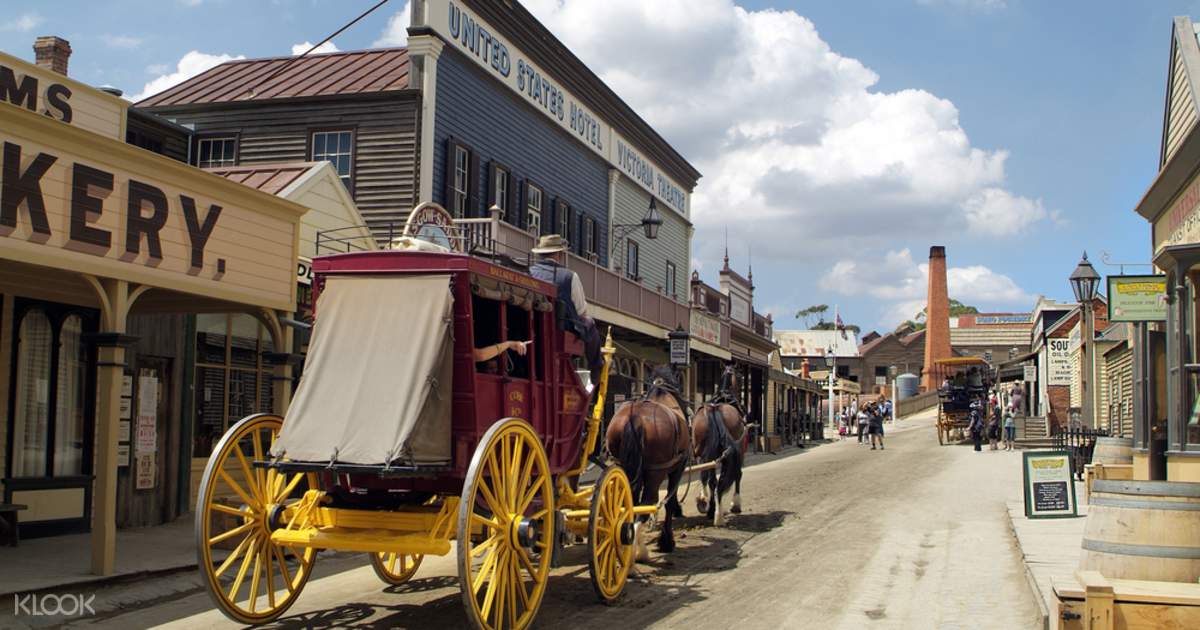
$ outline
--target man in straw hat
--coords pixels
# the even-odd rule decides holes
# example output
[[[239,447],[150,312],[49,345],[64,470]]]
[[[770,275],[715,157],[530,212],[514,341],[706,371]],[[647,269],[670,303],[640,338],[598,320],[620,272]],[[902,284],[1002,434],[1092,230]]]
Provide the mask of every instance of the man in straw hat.
[[[541,237],[531,252],[537,257],[530,268],[530,275],[537,279],[553,284],[557,288],[556,312],[561,326],[577,335],[584,342],[586,359],[594,385],[599,382],[599,371],[603,364],[600,351],[601,341],[595,322],[588,314],[588,307],[584,290],[577,274],[566,267],[568,243],[560,234],[549,234]]]

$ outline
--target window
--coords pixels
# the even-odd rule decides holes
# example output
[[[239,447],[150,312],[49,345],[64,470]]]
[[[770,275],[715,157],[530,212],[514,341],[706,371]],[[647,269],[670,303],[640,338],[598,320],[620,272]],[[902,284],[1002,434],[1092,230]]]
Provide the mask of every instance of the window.
[[[639,278],[639,244],[630,238],[626,243],[626,267],[625,272],[627,277],[635,280]]]
[[[673,298],[676,297],[676,267],[674,263],[668,261],[666,264],[666,272],[664,288],[666,295]]]
[[[352,183],[353,179],[353,133],[349,131],[324,131],[312,133],[311,156],[312,161],[328,161],[333,164],[340,178],[348,191],[353,191]]]
[[[201,168],[223,167],[236,165],[237,138],[233,136],[225,137],[200,138],[197,142],[197,160],[196,165]]]
[[[462,145],[455,144],[451,146],[452,154],[452,162],[453,168],[450,177],[450,211],[456,217],[460,218],[468,216],[469,201],[470,163],[470,151]]]
[[[526,221],[527,231],[535,237],[541,236],[541,224],[543,205],[543,192],[541,188],[531,182],[527,181],[525,186],[526,190]]]
[[[491,195],[489,209],[494,206],[501,208],[501,217],[511,222],[516,218],[510,214],[510,198],[512,183],[510,171],[505,167],[494,162],[491,168]]]
[[[581,242],[580,253],[586,258],[592,259],[596,254],[596,227],[595,220],[589,216],[584,216],[581,221]]]
[[[556,201],[556,233],[560,235],[568,241],[568,245],[572,244],[575,239],[572,238],[571,230],[572,222],[571,218],[573,211],[569,204],[560,199]]]
[[[273,406],[272,367],[262,361],[262,353],[271,348],[271,340],[264,327],[251,316],[243,314],[229,315],[202,314],[196,316],[195,417],[193,457],[207,457],[214,446],[231,424],[252,413],[271,411]]]
[[[13,358],[14,384],[12,410],[11,475],[18,478],[84,475],[91,435],[89,402],[93,386],[89,368],[89,349],[83,340],[85,334],[97,330],[94,313],[53,305],[18,307],[16,313],[16,344]]]

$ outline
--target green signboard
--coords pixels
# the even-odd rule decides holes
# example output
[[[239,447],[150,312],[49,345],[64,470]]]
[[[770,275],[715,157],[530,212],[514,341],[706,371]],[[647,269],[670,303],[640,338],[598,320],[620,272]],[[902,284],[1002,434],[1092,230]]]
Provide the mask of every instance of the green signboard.
[[[1162,275],[1139,275],[1135,276],[1108,276],[1108,318],[1110,322],[1134,322],[1165,321],[1167,312],[1166,299],[1166,277]]]
[[[1025,513],[1027,518],[1056,518],[1077,516],[1077,508],[1074,481],[1071,468],[1070,454],[1066,451],[1033,451],[1023,453],[1023,469]]]

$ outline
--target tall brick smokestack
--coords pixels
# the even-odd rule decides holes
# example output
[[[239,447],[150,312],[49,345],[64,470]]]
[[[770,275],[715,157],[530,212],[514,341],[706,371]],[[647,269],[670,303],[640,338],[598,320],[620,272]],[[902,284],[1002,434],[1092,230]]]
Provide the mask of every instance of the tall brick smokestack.
[[[63,75],[67,75],[69,58],[72,52],[69,42],[56,36],[43,36],[37,38],[33,45],[37,65]]]
[[[945,246],[931,246],[929,255],[924,364],[922,378],[922,388],[925,392],[938,387],[942,384],[934,381],[940,377],[934,373],[934,364],[936,360],[952,357],[949,322],[949,302],[947,284]]]

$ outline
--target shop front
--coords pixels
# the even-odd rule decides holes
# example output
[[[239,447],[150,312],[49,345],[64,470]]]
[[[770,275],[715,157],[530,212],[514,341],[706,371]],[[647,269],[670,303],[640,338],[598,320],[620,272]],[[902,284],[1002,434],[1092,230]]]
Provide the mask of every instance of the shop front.
[[[92,571],[106,575],[113,571],[115,530],[130,510],[177,511],[185,467],[187,370],[182,360],[189,318],[169,314],[243,313],[262,325],[273,349],[288,347],[278,314],[294,310],[298,223],[304,208],[125,143],[125,104],[122,100],[6,55],[0,61],[23,86],[29,80],[58,95],[57,116],[47,116],[36,106],[0,104],[0,140],[3,144],[0,220],[0,390],[7,418],[3,432],[3,502],[26,505],[21,529],[42,534],[91,530],[93,538]],[[262,379],[278,411],[287,401],[287,366],[260,368],[278,378]]]

